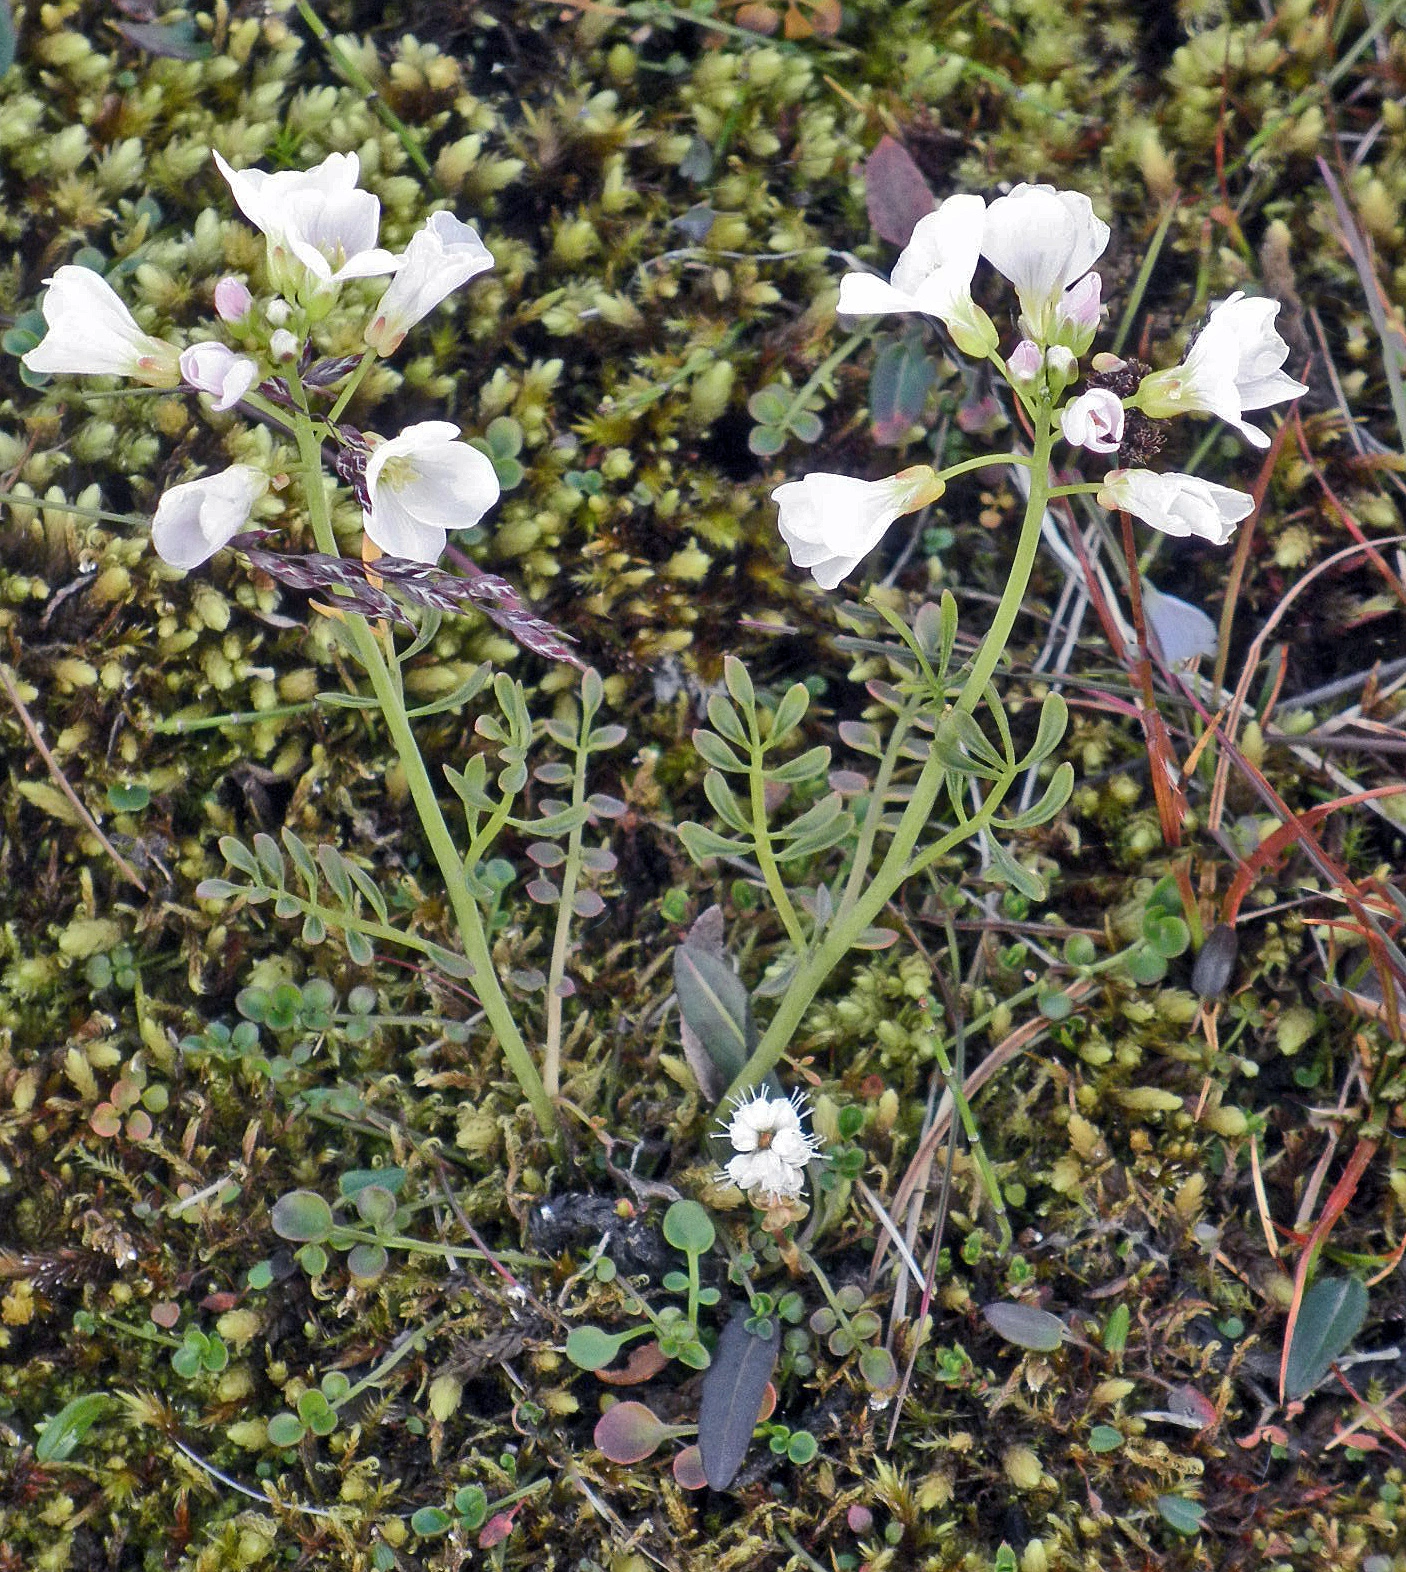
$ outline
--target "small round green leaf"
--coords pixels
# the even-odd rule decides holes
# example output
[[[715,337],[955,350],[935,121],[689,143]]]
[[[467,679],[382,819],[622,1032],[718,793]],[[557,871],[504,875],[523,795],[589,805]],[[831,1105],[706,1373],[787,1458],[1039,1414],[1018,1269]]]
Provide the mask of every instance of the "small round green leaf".
[[[1177,1532],[1187,1535],[1199,1533],[1205,1514],[1205,1508],[1199,1503],[1177,1495],[1168,1494],[1157,1497],[1157,1508],[1163,1519]]]
[[[608,1333],[594,1326],[573,1327],[568,1335],[565,1350],[568,1359],[579,1368],[590,1371],[598,1370],[610,1364],[617,1356],[626,1339],[622,1336]]]
[[[300,1243],[315,1242],[326,1238],[332,1232],[333,1220],[331,1209],[326,1200],[315,1192],[304,1190],[293,1190],[279,1197],[272,1210],[271,1220],[274,1230],[281,1238]]]
[[[279,1448],[286,1448],[298,1445],[305,1433],[305,1425],[294,1413],[283,1411],[273,1416],[268,1422],[267,1433],[270,1444]]]
[[[685,1199],[672,1204],[665,1214],[662,1227],[665,1238],[673,1247],[687,1254],[700,1255],[711,1249],[716,1237],[715,1228],[705,1208],[696,1201]]]

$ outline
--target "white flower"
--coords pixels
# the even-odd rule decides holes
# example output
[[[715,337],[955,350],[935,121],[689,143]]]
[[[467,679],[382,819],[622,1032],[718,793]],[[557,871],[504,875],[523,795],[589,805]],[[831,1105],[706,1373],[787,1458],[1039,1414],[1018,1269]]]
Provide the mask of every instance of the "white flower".
[[[799,1115],[805,1099],[800,1093],[787,1100],[760,1090],[738,1105],[725,1129],[735,1154],[724,1167],[723,1174],[759,1205],[778,1205],[799,1195],[803,1185],[805,1165],[817,1155],[817,1139],[802,1130]]]
[[[184,380],[192,388],[215,396],[214,410],[225,411],[237,404],[258,378],[258,366],[251,357],[237,355],[225,345],[216,341],[209,341],[190,346],[180,354],[179,365]]]
[[[366,465],[365,483],[371,507],[362,513],[365,533],[385,554],[434,564],[444,550],[448,529],[472,527],[499,498],[499,484],[492,462],[481,451],[459,440],[459,427],[447,422],[431,421],[414,424],[374,449]]]
[[[1074,446],[1081,446],[1098,453],[1116,452],[1121,443],[1124,429],[1124,409],[1121,401],[1115,393],[1105,388],[1092,388],[1061,410],[1060,422],[1064,438]]]
[[[879,542],[898,516],[918,509],[940,498],[945,486],[929,466],[919,464],[881,481],[866,481],[832,473],[812,472],[799,481],[782,484],[771,493],[779,509],[778,527],[794,564],[810,571],[820,587],[833,590]]]
[[[1056,191],[1052,186],[1021,184],[986,208],[980,253],[1016,287],[1028,336],[1047,342],[1065,290],[1087,274],[1108,243],[1110,228],[1095,216],[1090,199],[1081,193]],[[1076,308],[1087,306],[1084,295],[1077,298]]]
[[[970,286],[981,251],[985,205],[980,195],[958,194],[947,198],[936,210],[919,220],[887,283],[869,273],[847,273],[841,281],[837,312],[849,315],[880,315],[916,312],[943,320],[960,350],[982,358],[995,349],[998,338],[990,319],[971,299]]]
[[[1238,523],[1253,511],[1254,498],[1245,493],[1178,472],[1158,473],[1141,468],[1109,471],[1096,498],[1103,507],[1126,510],[1166,534],[1179,537],[1195,535],[1217,544],[1226,544]]]
[[[268,482],[263,471],[237,463],[219,473],[170,487],[160,498],[152,524],[152,538],[156,551],[167,564],[188,571],[204,562],[244,528],[256,500],[266,491]]]
[[[293,332],[285,328],[279,327],[272,332],[269,338],[269,352],[274,359],[281,362],[293,362],[299,358],[302,347],[299,340]]]
[[[1153,419],[1188,413],[1212,413],[1237,429],[1252,444],[1262,449],[1271,445],[1268,436],[1242,419],[1243,412],[1299,397],[1308,387],[1281,371],[1290,349],[1273,327],[1280,303],[1264,297],[1246,297],[1239,291],[1216,307],[1180,366],[1145,377],[1132,401]]]
[[[244,216],[266,235],[270,272],[278,289],[313,296],[327,292],[346,279],[394,273],[400,258],[377,246],[380,205],[375,195],[357,189],[360,162],[356,154],[331,154],[315,168],[305,171],[233,170],[216,150],[213,155]]]
[[[175,347],[143,332],[109,284],[91,269],[72,264],[61,266],[50,280],[41,307],[47,330],[44,339],[22,357],[23,364],[34,372],[86,375],[120,375],[158,387],[175,387],[179,381],[178,354]]]
[[[365,332],[365,342],[384,357],[393,353],[409,330],[453,292],[477,274],[494,266],[494,259],[474,229],[446,211],[435,212],[412,237],[402,257],[401,266],[383,294],[372,323]]]

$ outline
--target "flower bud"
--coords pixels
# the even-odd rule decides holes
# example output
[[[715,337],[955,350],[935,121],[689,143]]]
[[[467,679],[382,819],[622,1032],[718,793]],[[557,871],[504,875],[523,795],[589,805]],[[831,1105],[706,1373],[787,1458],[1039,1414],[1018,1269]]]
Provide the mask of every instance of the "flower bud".
[[[1033,340],[1026,338],[1020,341],[1008,357],[1006,370],[1011,383],[1024,392],[1034,388],[1039,379],[1043,366],[1043,358],[1039,347]]]
[[[258,378],[258,366],[250,357],[235,355],[225,344],[211,341],[190,346],[181,353],[179,364],[184,381],[193,389],[214,395],[216,411],[225,411],[237,404]]]
[[[1076,380],[1078,375],[1078,364],[1076,356],[1065,345],[1055,344],[1046,351],[1045,364],[1048,382],[1052,396],[1056,394]]]
[[[246,318],[252,306],[252,294],[243,282],[231,276],[225,276],[217,282],[214,292],[214,303],[217,314],[226,323],[238,323]]]
[[[1091,388],[1064,408],[1060,420],[1062,433],[1069,443],[1100,453],[1112,453],[1118,450],[1123,437],[1125,418],[1122,403],[1115,393],[1105,388]]]
[[[1065,291],[1053,312],[1051,341],[1068,347],[1077,357],[1088,350],[1098,329],[1101,313],[1101,279],[1097,273],[1091,271]]]
[[[285,328],[280,327],[270,336],[269,349],[272,356],[279,361],[290,362],[297,359],[300,349],[299,341],[295,335]]]
[[[265,316],[271,327],[280,328],[286,325],[292,315],[292,307],[288,302],[282,299],[275,299],[269,303],[265,311]]]

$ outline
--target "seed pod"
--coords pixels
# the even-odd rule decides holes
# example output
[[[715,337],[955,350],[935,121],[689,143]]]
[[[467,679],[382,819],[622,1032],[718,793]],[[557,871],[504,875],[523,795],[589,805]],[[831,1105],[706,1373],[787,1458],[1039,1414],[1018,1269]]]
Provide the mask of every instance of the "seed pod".
[[[1208,936],[1194,964],[1191,982],[1192,989],[1202,1000],[1218,998],[1225,992],[1233,972],[1238,952],[1238,942],[1234,929],[1225,923],[1218,923]]]

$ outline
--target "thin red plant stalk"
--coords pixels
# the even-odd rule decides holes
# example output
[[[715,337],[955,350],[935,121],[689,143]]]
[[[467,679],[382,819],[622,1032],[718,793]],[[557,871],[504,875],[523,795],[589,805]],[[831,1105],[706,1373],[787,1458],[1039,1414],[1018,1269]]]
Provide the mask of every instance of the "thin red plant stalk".
[[[1382,985],[1384,1005],[1390,1030],[1395,1038],[1400,1038],[1400,1022],[1394,973],[1382,934],[1367,906],[1361,890],[1344,869],[1340,867],[1311,835],[1303,834],[1298,839],[1310,860],[1335,887],[1362,927],[1363,935]],[[1233,761],[1251,781],[1262,798],[1285,826],[1297,817],[1263,774],[1227,737],[1223,744],[1226,767]],[[1184,696],[1208,724],[1211,720],[1200,700],[1182,681],[1180,686]]]
[[[1128,595],[1137,644],[1136,649],[1124,658],[1139,694],[1139,717],[1149,758],[1150,773],[1164,842],[1171,847],[1179,846],[1187,805],[1185,794],[1180,785],[1180,769],[1171,748],[1170,737],[1157,705],[1151,662],[1148,652],[1140,575],[1130,515],[1121,509],[1119,514],[1128,572]]]
[[[1241,863],[1223,901],[1222,920],[1233,927],[1244,898],[1268,864],[1284,853],[1293,843],[1309,841],[1311,828],[1335,810],[1406,793],[1406,782],[1395,783],[1350,794],[1316,806],[1301,814],[1293,814],[1265,839]]]
[[[1208,818],[1208,827],[1214,832],[1218,827],[1228,780],[1232,744],[1253,675],[1258,668],[1265,643],[1287,613],[1290,606],[1320,574],[1373,548],[1361,543],[1342,548],[1318,563],[1286,591],[1251,644],[1227,714],[1224,729],[1225,743],[1219,759]],[[1378,547],[1406,543],[1406,535],[1398,535],[1378,542]],[[1183,683],[1183,690],[1199,710],[1203,708]]]
[[[1310,451],[1301,418],[1296,408],[1293,413],[1293,422],[1300,450],[1310,470],[1339,521],[1366,554],[1397,598],[1406,606],[1406,587],[1398,575],[1394,573],[1374,543],[1368,540],[1352,513],[1334,492],[1322,470]]]
[[[1236,609],[1260,512],[1270,479],[1288,433],[1288,425],[1280,424],[1251,487],[1254,508],[1239,530],[1227,582],[1217,634],[1217,649],[1213,678],[1215,689],[1223,688]]]
[[[1379,1142],[1360,1136],[1342,1174],[1330,1193],[1318,1220],[1315,1224],[1296,1268],[1293,1297],[1289,1309],[1279,1369],[1279,1399],[1284,1402],[1287,1364],[1308,1275],[1317,1253],[1353,1197],[1365,1171],[1378,1149]]]

